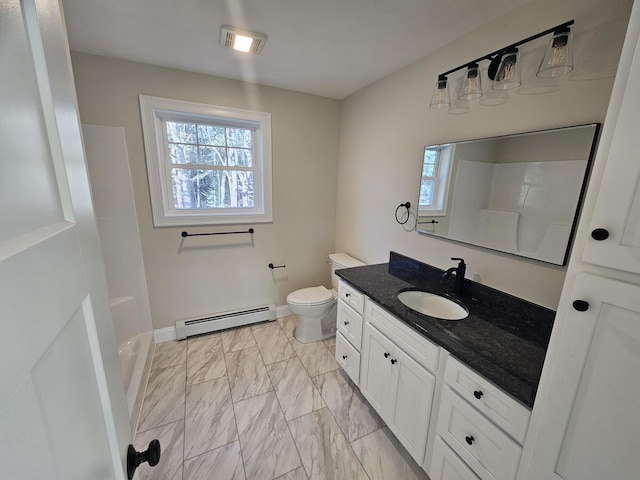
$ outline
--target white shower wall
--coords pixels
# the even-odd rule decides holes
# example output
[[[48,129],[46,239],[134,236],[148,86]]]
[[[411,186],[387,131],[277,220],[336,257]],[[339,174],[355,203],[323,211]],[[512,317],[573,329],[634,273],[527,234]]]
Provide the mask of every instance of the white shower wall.
[[[125,140],[124,129],[119,127],[83,125],[83,135],[96,217],[105,266],[115,332],[118,344],[123,377],[132,427],[135,427],[142,398],[143,389],[153,344],[151,316],[132,188]]]

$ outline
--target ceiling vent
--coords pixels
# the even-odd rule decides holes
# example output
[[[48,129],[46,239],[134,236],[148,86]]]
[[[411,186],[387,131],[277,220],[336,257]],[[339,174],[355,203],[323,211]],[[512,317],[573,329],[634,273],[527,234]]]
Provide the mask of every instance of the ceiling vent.
[[[262,50],[267,39],[267,35],[260,33],[245,31],[226,25],[222,25],[220,32],[220,43],[223,47],[233,49],[233,50],[245,53],[259,54]]]

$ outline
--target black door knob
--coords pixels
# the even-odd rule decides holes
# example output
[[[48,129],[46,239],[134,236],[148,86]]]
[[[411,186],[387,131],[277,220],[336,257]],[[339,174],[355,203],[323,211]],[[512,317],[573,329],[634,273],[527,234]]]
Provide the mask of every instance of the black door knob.
[[[607,239],[609,236],[609,231],[603,228],[596,228],[598,229],[594,229],[591,233],[591,237],[595,240],[598,241],[602,241]]]
[[[580,312],[582,312],[587,311],[589,307],[589,303],[583,300],[575,300],[572,305],[574,309]]]
[[[132,444],[128,445],[127,458],[127,476],[128,480],[132,480],[136,469],[142,463],[147,462],[152,467],[157,465],[160,459],[161,453],[161,448],[160,443],[156,438],[150,442],[147,450],[143,452],[137,452]]]
[[[473,393],[476,399],[481,399],[482,395],[483,397],[483,392],[478,390],[476,391],[473,392]]]
[[[395,359],[391,359],[391,364],[393,364],[397,363],[397,360]]]
[[[474,441],[475,440],[473,436],[467,436],[466,435],[465,440],[468,445],[472,445]]]

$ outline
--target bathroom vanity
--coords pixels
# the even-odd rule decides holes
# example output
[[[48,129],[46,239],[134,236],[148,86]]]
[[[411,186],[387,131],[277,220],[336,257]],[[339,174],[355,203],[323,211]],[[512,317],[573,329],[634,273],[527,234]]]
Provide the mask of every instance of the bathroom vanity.
[[[336,273],[340,276],[336,346],[336,359],[412,456],[434,480],[477,479],[511,480],[515,478],[551,331],[555,312],[466,279],[462,294],[453,294],[448,280],[442,278],[443,271],[391,251],[389,263],[341,270]],[[470,313],[463,320],[441,320],[418,313],[401,302],[397,294],[409,290],[428,291],[462,303]]]

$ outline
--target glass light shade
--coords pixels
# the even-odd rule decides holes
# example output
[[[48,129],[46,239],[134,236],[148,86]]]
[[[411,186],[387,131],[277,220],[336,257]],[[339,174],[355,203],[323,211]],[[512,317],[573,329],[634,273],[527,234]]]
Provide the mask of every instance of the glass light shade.
[[[440,75],[436,83],[431,99],[429,106],[432,108],[444,108],[450,106],[450,97],[447,77]]]
[[[519,63],[519,53],[517,49],[514,49],[503,54],[492,85],[492,89],[497,90],[507,90],[515,88],[521,85],[521,79]]]
[[[568,28],[564,30],[555,32],[548,46],[537,73],[537,77],[554,77],[567,74],[573,70],[572,41],[572,34]]]
[[[448,113],[452,115],[460,115],[464,114],[469,113],[469,101],[461,99],[455,94],[451,100],[451,105],[449,106]],[[452,84],[452,89],[457,92],[460,92],[461,84],[466,80],[466,76],[463,76],[456,79]]]
[[[471,100],[479,98],[482,96],[482,92],[481,77],[478,64],[471,64],[468,68],[465,78],[464,77],[458,98],[462,100]]]

